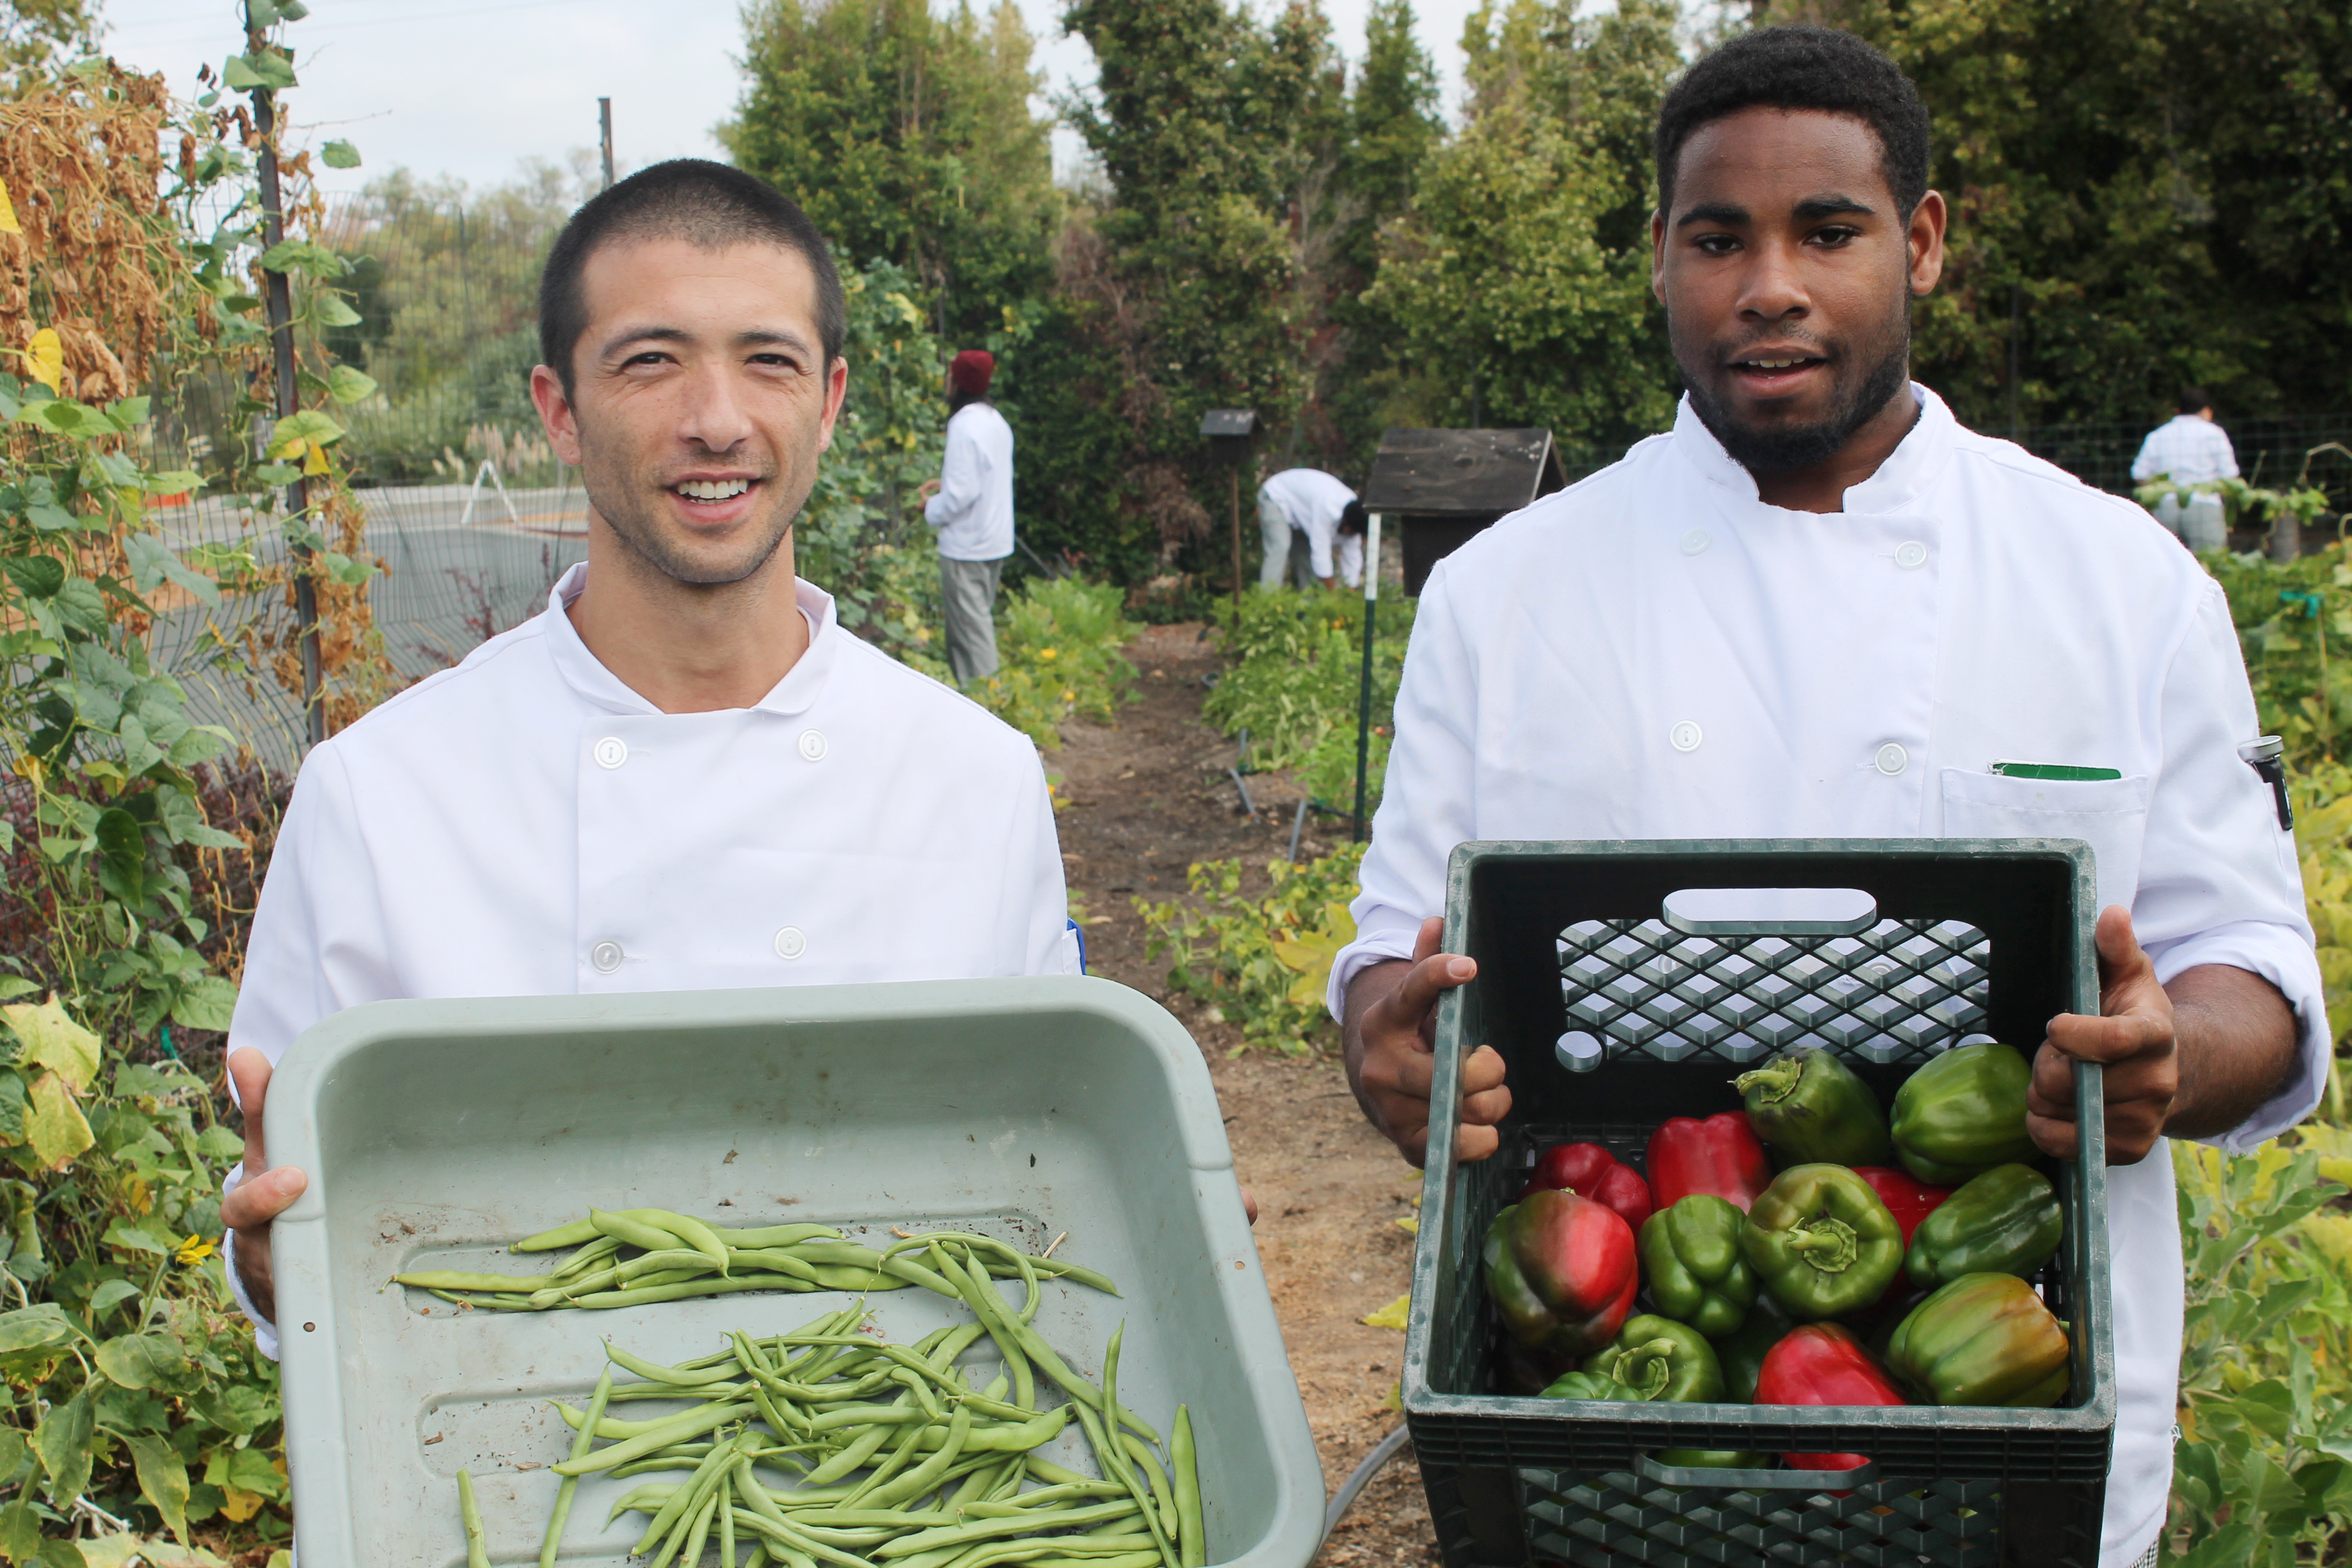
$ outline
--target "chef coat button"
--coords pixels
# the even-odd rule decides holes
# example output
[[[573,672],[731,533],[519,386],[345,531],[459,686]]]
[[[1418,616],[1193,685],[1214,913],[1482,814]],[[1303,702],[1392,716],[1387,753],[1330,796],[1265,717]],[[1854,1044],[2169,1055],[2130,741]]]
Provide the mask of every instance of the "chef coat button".
[[[1669,733],[1670,743],[1676,751],[1687,752],[1696,750],[1702,742],[1703,735],[1700,726],[1694,721],[1685,721],[1675,724]]]
[[[1901,744],[1890,742],[1883,745],[1875,753],[1874,763],[1878,771],[1890,777],[1901,774],[1906,769],[1908,758],[1906,749]]]
[[[590,963],[599,973],[608,974],[616,972],[624,961],[624,952],[619,943],[608,940],[596,943],[590,951]]]
[[[787,926],[777,931],[773,940],[773,947],[778,956],[786,960],[795,960],[805,952],[807,944],[804,933],[796,927]]]
[[[628,749],[625,742],[617,737],[607,736],[598,741],[593,750],[594,759],[600,766],[607,770],[618,769],[627,761]]]
[[[822,761],[827,753],[828,742],[821,731],[813,728],[803,731],[798,738],[798,749],[803,757],[811,762]]]
[[[1704,530],[1694,529],[1684,535],[1680,542],[1681,552],[1687,555],[1696,555],[1707,550],[1711,542],[1710,535]]]
[[[1916,541],[1907,541],[1899,545],[1895,552],[1895,562],[1899,568],[1906,571],[1918,569],[1926,563],[1929,552],[1925,544]]]

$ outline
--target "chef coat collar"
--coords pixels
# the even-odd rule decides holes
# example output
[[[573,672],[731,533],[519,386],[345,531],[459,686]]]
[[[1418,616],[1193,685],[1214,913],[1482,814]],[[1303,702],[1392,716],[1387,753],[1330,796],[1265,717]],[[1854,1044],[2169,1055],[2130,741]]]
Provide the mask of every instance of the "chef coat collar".
[[[1911,510],[1922,501],[1950,460],[1957,423],[1945,403],[1934,392],[1915,382],[1908,388],[1921,414],[1898,447],[1869,479],[1845,491],[1844,512],[1883,514]],[[1703,478],[1733,492],[1740,500],[1762,506],[1753,474],[1731,457],[1698,416],[1686,395],[1680,404],[1673,435],[1674,446]]]
[[[660,710],[617,678],[585,647],[565,611],[585,588],[588,566],[583,561],[568,569],[551,590],[546,620],[548,639],[556,667],[568,684],[593,704],[609,712],[656,716]],[[753,709],[782,715],[800,714],[812,707],[822,691],[832,668],[843,632],[837,629],[835,602],[829,595],[804,580],[795,578],[795,603],[810,627],[809,646],[785,676]]]

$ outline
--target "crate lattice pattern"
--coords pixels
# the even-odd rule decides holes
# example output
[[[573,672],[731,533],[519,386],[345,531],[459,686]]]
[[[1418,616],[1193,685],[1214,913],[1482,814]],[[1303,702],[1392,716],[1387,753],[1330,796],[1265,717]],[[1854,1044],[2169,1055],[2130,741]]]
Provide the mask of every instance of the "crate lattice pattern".
[[[1534,1558],[1604,1568],[1631,1564],[1801,1564],[1807,1568],[1993,1568],[2000,1550],[1999,1482],[1990,1480],[1883,1481],[1858,1488],[1842,1499],[1828,1492],[1671,1487],[1623,1472],[1580,1474],[1525,1469],[1518,1472],[1527,1501],[1530,1543]]]
[[[1881,1065],[1916,1064],[1977,1034],[1984,1022],[1990,942],[1981,931],[1958,921],[1883,920],[1866,931],[1849,936],[1698,936],[1651,919],[1578,921],[1559,933],[1557,946],[1570,1029],[1598,1037],[1605,1058],[1748,1063],[1781,1050],[1811,1045]]]

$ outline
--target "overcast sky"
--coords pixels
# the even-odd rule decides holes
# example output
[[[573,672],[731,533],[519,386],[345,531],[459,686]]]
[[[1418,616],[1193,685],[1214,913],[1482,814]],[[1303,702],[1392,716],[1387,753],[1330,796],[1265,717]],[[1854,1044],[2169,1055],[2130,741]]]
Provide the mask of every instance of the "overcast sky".
[[[722,156],[710,128],[729,115],[740,93],[740,18],[734,0],[489,0],[466,6],[448,0],[313,0],[310,17],[288,28],[302,85],[287,101],[290,115],[313,141],[346,137],[363,153],[361,170],[328,173],[327,190],[354,190],[365,178],[403,165],[421,175],[453,174],[477,188],[501,184],[530,156],[561,163],[572,150],[595,146],[597,97],[613,98],[617,155],[625,168],[680,155]],[[105,0],[106,47],[126,65],[165,71],[175,92],[194,96],[195,68],[241,47],[237,0]],[[1039,45],[1038,63],[1056,89],[1092,81],[1093,59],[1084,42],[1061,35],[1062,0],[1020,0]],[[1460,33],[1475,0],[1417,0],[1418,37],[1438,63],[1450,113],[1460,96]],[[1324,0],[1343,54],[1360,63],[1368,0]],[[1076,156],[1076,138],[1064,131],[1057,137],[1057,164]]]

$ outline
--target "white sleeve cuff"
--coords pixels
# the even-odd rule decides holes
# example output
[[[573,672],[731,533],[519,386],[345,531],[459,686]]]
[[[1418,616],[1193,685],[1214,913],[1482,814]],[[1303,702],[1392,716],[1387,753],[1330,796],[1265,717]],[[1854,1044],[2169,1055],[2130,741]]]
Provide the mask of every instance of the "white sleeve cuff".
[[[1327,1008],[1335,1021],[1343,1023],[1347,991],[1354,977],[1369,967],[1387,961],[1411,958],[1419,931],[1419,921],[1390,925],[1375,917],[1372,928],[1360,928],[1356,940],[1341,950],[1335,959],[1327,988]]]
[[[2222,963],[2260,975],[2277,987],[2296,1015],[2301,1037],[2295,1064],[2278,1091],[2242,1124],[2221,1136],[2202,1140],[2234,1153],[2243,1153],[2294,1126],[2317,1108],[2325,1089],[2332,1051],[2332,1036],[2324,1005],[2322,982],[2315,951],[2305,934],[2283,924],[2239,921],[2149,948],[2159,983],[2168,983],[2192,966]]]
[[[236,1232],[225,1229],[221,1248],[225,1272],[229,1289],[237,1306],[254,1325],[257,1349],[267,1358],[274,1362],[280,1359],[278,1337],[273,1326],[263,1320],[246,1289],[237,1268],[236,1257]],[[229,1169],[223,1180],[222,1190],[224,1197],[234,1192],[245,1178],[244,1166],[241,1163]]]

